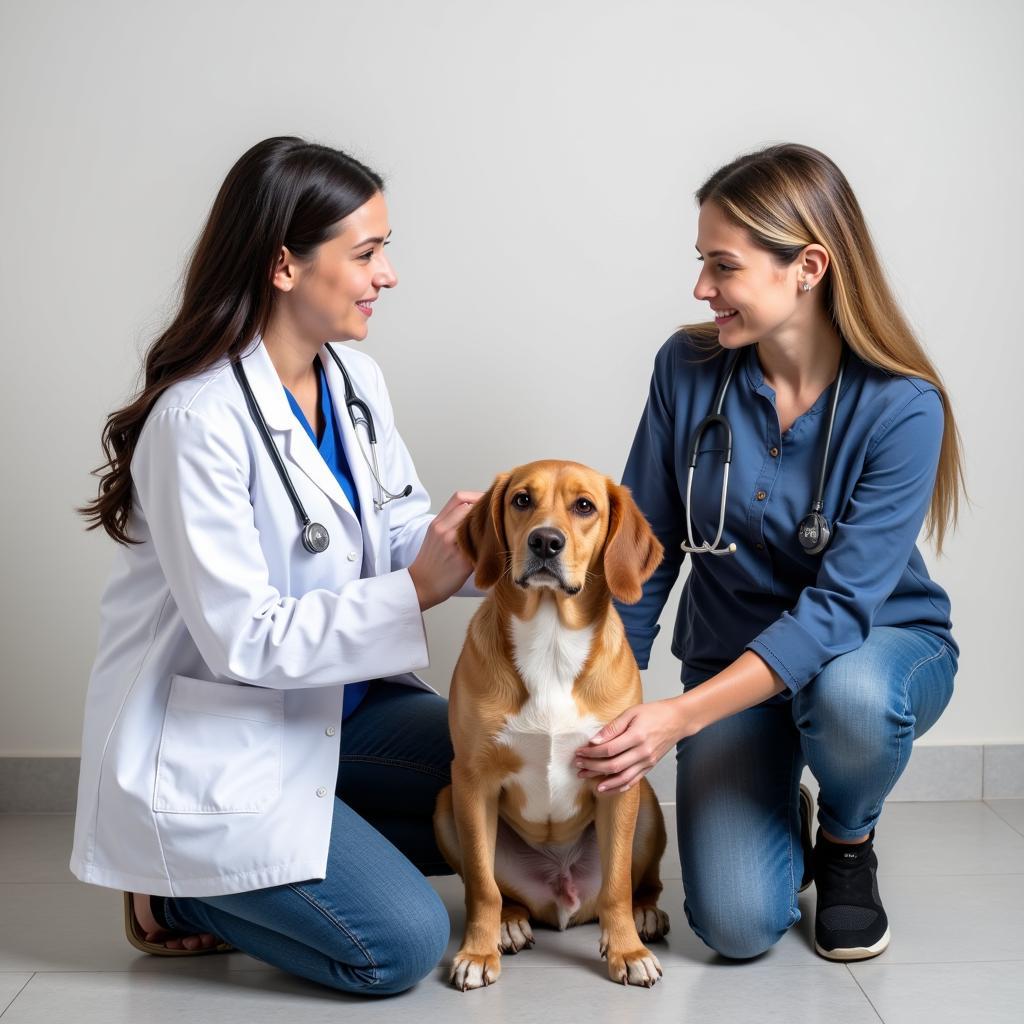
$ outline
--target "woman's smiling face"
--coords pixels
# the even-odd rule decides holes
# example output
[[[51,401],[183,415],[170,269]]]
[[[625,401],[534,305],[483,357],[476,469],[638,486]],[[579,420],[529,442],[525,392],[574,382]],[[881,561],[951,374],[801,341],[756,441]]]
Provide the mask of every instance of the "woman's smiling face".
[[[746,230],[727,217],[717,203],[709,200],[700,207],[696,247],[703,264],[693,294],[700,301],[708,301],[714,313],[721,346],[731,349],[770,339],[787,325],[797,310],[802,262],[799,258],[788,266],[781,266],[769,251],[755,244]]]
[[[293,319],[310,335],[321,340],[361,340],[366,337],[373,304],[382,290],[397,285],[397,276],[385,252],[390,229],[387,206],[382,194],[378,192],[339,223],[337,233],[319,246],[308,261],[295,261],[293,274],[275,276],[275,283],[286,292]]]

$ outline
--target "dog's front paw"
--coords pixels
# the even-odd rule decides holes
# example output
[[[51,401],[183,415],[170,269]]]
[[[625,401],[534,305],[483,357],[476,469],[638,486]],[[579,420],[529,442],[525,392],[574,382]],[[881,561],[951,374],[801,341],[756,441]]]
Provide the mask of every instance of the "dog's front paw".
[[[625,954],[620,954],[607,950],[608,969],[610,978],[617,983],[641,986],[651,988],[662,974],[662,969],[658,960],[652,952],[644,947]]]
[[[452,985],[462,991],[483,987],[494,983],[500,975],[500,955],[496,953],[478,954],[462,949],[455,956],[450,975],[450,981]]]
[[[656,906],[634,906],[634,920],[640,939],[644,942],[658,941],[664,938],[670,931],[669,919],[667,914]]]

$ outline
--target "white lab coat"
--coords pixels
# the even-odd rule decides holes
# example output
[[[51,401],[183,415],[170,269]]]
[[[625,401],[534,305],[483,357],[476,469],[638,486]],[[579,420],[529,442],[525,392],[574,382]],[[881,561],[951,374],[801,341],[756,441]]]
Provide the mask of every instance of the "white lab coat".
[[[365,354],[337,346],[358,396],[368,403],[375,419],[381,481],[394,493],[411,484],[412,494],[375,511],[370,474],[345,406],[342,375],[328,353],[321,353],[361,507],[362,525],[321,455],[293,414],[269,355],[259,340],[242,363],[287,471],[310,517],[329,529],[328,551],[310,555],[301,544],[300,523],[246,406],[228,361],[163,393],[146,420],[131,466],[134,488],[129,533],[143,543],[120,548],[102,601],[99,646],[86,701],[78,803],[71,871],[84,882],[160,895],[201,896],[243,891],[325,876],[340,739],[343,683],[381,678],[431,690],[411,672],[429,663],[423,621],[408,570],[430,522],[429,501],[398,431],[379,367]]]

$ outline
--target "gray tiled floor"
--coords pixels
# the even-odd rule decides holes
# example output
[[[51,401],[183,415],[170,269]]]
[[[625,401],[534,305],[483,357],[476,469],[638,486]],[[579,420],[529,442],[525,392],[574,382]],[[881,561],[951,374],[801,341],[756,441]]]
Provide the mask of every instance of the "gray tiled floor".
[[[665,970],[664,979],[650,991],[612,986],[597,955],[597,927],[588,926],[562,933],[538,930],[536,948],[503,962],[502,980],[490,989],[461,995],[445,986],[443,962],[434,975],[396,999],[368,1001],[349,998],[287,976],[241,954],[193,959],[157,959],[139,955],[124,942],[117,894],[74,882],[67,869],[71,824],[70,816],[0,816],[0,1016],[3,1024],[73,1020],[78,1024],[153,1021],[335,1022],[357,1013],[361,1020],[402,1024],[441,1014],[452,1024],[483,1014],[488,1021],[604,1022],[701,1020],[702,1024],[738,1021],[958,1022],[970,1019],[1019,1022],[1024,1012],[1024,800],[991,802],[889,804],[879,830],[880,884],[894,930],[890,949],[874,961],[848,967],[822,962],[812,949],[813,888],[800,899],[805,919],[770,952],[754,962],[734,965],[712,955],[688,929],[681,909],[682,891],[674,843],[665,859],[665,906],[674,921],[668,943],[655,948]],[[455,950],[464,920],[461,885],[454,877],[433,880],[449,909],[454,934],[447,956]]]

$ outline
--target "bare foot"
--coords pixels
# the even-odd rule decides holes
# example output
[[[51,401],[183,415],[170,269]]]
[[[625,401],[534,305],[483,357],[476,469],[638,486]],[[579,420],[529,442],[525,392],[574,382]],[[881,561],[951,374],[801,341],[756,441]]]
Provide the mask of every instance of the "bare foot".
[[[183,935],[169,931],[160,925],[152,911],[149,894],[132,893],[134,913],[145,935],[146,941],[162,944],[169,949],[195,950],[212,948],[219,944],[219,940],[210,933]]]

